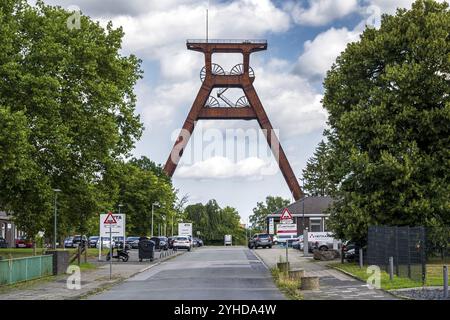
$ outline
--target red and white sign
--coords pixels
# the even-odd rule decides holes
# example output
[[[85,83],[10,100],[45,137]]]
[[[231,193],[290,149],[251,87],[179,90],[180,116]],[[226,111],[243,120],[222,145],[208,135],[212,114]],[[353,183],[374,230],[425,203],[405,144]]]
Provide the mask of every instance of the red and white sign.
[[[100,236],[103,237],[110,238],[110,231],[113,237],[119,236],[124,237],[125,235],[125,222],[126,214],[115,214],[110,212],[106,214],[100,214],[99,225],[100,223]]]
[[[112,212],[109,212],[103,223],[106,224],[117,224],[117,221],[114,216]]]
[[[288,209],[289,208],[285,208],[282,212],[280,219],[280,222],[283,223],[291,224],[293,223],[293,219],[292,215]]]
[[[288,224],[284,223],[286,224],[278,224],[277,227],[277,235],[289,235],[297,236],[297,225],[295,224]]]

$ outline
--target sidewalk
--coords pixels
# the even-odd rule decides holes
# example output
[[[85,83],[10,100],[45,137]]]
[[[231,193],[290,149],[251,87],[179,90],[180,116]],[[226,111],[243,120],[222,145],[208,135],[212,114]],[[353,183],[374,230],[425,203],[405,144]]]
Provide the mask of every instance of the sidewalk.
[[[12,287],[9,291],[6,286],[6,292],[0,294],[0,300],[68,300],[81,299],[87,296],[107,289],[138,273],[142,272],[178,255],[183,254],[184,251],[176,252],[172,255],[159,259],[160,252],[155,252],[155,260],[152,262],[149,261],[139,262],[133,256],[137,254],[132,251],[132,256],[128,263],[113,261],[112,272],[112,278],[110,281],[110,266],[108,262],[89,261],[90,263],[99,265],[96,269],[81,271],[81,290],[71,290],[67,288],[67,281],[70,275],[62,275],[56,276],[49,281],[43,281],[20,289]]]
[[[320,285],[320,290],[314,291],[301,291],[305,300],[396,300],[394,296],[382,290],[370,289],[367,284],[338,271],[327,266],[330,262],[322,261],[317,261],[310,257],[303,257],[303,253],[294,249],[289,249],[288,256],[291,268],[299,268],[305,270],[305,276],[315,276],[319,277]],[[269,249],[263,249],[251,250],[270,268],[274,268],[281,258],[284,262],[286,258],[286,252],[285,248],[275,248]]]

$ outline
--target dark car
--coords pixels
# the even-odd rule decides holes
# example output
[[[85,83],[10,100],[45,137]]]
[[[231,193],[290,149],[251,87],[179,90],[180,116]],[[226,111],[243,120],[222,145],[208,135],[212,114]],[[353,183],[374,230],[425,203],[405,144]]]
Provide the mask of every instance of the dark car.
[[[99,239],[99,236],[91,236],[88,241],[90,249],[91,248],[96,248],[97,243]]]
[[[72,241],[73,247],[84,246],[88,244],[88,238],[84,235],[75,235]]]
[[[193,238],[194,240],[194,244],[198,247],[202,247],[204,245],[203,241],[199,238]]]
[[[153,237],[149,239],[155,243],[155,250],[159,250],[160,251],[169,249],[168,238],[163,236],[158,236],[160,237]]]
[[[173,249],[173,245],[175,237],[168,237],[168,247],[169,249]]]
[[[7,240],[2,237],[0,237],[0,248],[6,248],[8,247],[8,243],[5,241]]]
[[[130,246],[133,249],[138,249],[139,247],[139,241],[140,237],[132,236],[126,238],[126,244]]]
[[[115,236],[117,237],[113,237],[114,244],[114,248],[119,249],[123,249],[124,245],[124,237],[120,236]],[[131,247],[127,242],[125,239],[125,246],[127,250],[131,249]]]
[[[269,234],[259,233],[261,234],[256,234],[250,239],[248,243],[248,247],[251,249],[257,249],[258,247],[267,248],[272,248],[273,242],[271,237]]]

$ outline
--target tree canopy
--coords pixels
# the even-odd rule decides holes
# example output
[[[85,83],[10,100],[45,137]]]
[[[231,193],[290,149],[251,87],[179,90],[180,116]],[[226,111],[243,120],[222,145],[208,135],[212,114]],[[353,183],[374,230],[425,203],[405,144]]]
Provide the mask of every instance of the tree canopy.
[[[135,109],[136,98],[133,91],[136,83],[141,77],[140,60],[133,55],[123,56],[120,52],[123,33],[121,28],[114,29],[110,22],[105,29],[87,17],[81,15],[81,29],[68,29],[67,21],[71,14],[59,7],[46,6],[41,0],[34,6],[29,6],[25,0],[5,0],[0,3],[0,95],[0,207],[14,214],[17,226],[31,236],[40,231],[52,232],[48,226],[51,221],[54,194],[52,189],[57,188],[61,189],[59,214],[62,226],[68,219],[82,231],[86,230],[88,217],[102,208],[111,207],[112,203],[104,200],[111,197],[99,195],[99,190],[106,190],[101,183],[107,169],[129,154],[136,140],[140,138],[143,128]]]
[[[330,161],[332,160],[329,156],[329,146],[323,141],[321,141],[318,146],[313,156],[307,162],[306,167],[303,171],[303,188],[306,193],[310,196],[328,196],[332,194],[336,190],[336,186],[330,176],[329,167],[331,165]]]
[[[435,230],[450,225],[450,39],[450,19],[449,4],[428,0],[417,0],[411,10],[399,9],[395,15],[383,15],[380,29],[366,28],[359,41],[349,44],[328,73],[325,82],[324,106],[329,114],[329,130],[327,134],[333,166],[330,170],[330,179],[337,182],[338,189],[334,196],[337,201],[333,209],[330,221],[331,226],[340,238],[364,241],[368,225],[423,225]]]

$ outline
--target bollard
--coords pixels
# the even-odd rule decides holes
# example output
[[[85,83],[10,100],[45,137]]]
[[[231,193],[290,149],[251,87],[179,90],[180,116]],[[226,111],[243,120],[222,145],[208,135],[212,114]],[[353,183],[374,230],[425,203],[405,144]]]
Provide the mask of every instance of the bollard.
[[[303,254],[305,257],[309,255],[309,250],[308,245],[309,247],[309,241],[308,230],[306,227],[303,233]]]
[[[448,299],[448,267],[446,264],[444,267],[443,265],[443,269],[444,285],[444,299]]]
[[[391,281],[393,280],[394,268],[394,259],[393,257],[389,257],[389,276]]]

